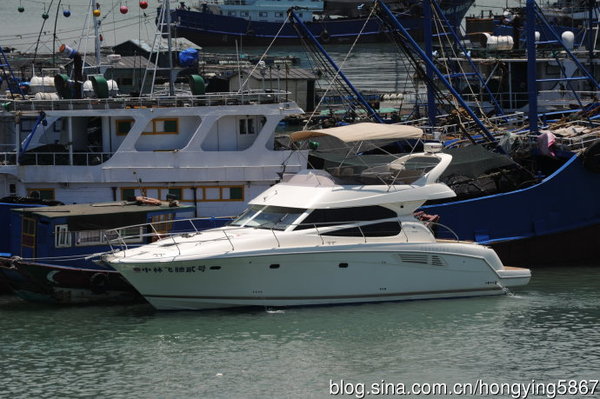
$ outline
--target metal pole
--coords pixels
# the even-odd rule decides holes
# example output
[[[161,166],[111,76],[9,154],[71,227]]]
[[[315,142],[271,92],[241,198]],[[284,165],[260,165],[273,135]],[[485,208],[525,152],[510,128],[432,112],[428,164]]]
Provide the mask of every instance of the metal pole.
[[[432,50],[432,19],[431,0],[422,0],[423,14],[423,35],[425,47],[425,54],[430,58],[432,58],[433,51]],[[427,91],[428,107],[427,107],[429,122],[431,126],[436,126],[436,117],[437,111],[436,107],[435,94],[432,85],[427,85]],[[433,71],[431,66],[427,63],[426,68],[426,74],[429,82],[433,81]]]
[[[99,67],[101,62],[100,59],[100,49],[99,28],[99,24],[98,19],[95,14],[94,11],[96,8],[95,0],[90,0],[91,2],[94,27],[95,50],[96,66]],[[98,73],[100,72],[98,68]]]
[[[174,77],[172,51],[172,40],[171,23],[170,0],[164,0],[163,3],[165,8],[166,16],[166,22],[168,34],[167,38],[168,52],[169,81],[169,96],[175,96],[174,81]]]
[[[538,133],[538,125],[537,120],[538,116],[537,107],[537,93],[536,70],[536,54],[535,31],[535,19],[534,0],[527,0],[526,7],[526,16],[527,64],[527,73],[529,109],[528,114],[530,131],[533,133]]]

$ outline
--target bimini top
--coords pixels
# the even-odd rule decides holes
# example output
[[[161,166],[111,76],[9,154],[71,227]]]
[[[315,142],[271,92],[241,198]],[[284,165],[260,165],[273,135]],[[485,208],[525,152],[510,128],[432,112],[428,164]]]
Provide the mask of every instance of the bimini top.
[[[290,135],[290,139],[294,142],[318,137],[327,136],[335,137],[345,143],[349,143],[361,141],[384,140],[392,140],[419,139],[423,134],[422,129],[413,126],[394,124],[384,124],[367,122],[349,125],[315,130],[306,130],[295,132]]]

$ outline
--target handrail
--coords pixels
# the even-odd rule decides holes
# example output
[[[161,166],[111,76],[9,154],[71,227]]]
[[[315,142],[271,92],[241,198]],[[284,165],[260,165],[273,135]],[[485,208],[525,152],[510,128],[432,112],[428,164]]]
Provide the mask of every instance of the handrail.
[[[283,90],[270,90],[254,89],[241,92],[227,92],[209,93],[195,96],[191,95],[134,97],[113,97],[104,99],[98,98],[45,100],[29,99],[14,99],[7,101],[12,105],[12,109],[21,111],[48,110],[96,109],[141,108],[171,107],[176,106],[203,106],[230,104],[245,104],[264,103],[289,102],[285,97],[289,98],[290,92]]]
[[[73,152],[73,162],[69,152],[40,152],[30,151],[23,153],[18,153],[15,151],[0,151],[0,163],[3,165],[17,165],[17,155],[20,154],[19,164],[25,165],[42,166],[70,165],[81,166],[95,166],[104,163],[114,155],[114,152]]]
[[[432,221],[430,222],[424,222],[425,226],[427,226],[434,236],[435,237],[437,238],[432,228],[432,226],[439,226],[444,228],[445,229],[455,237],[455,241],[460,241],[460,239],[456,232],[453,230],[448,226],[438,222],[434,222]]]
[[[130,226],[121,227],[116,229],[107,230],[107,237],[112,236],[116,238],[108,239],[111,252],[115,252],[121,249],[125,250],[129,249],[127,239],[134,236],[124,236],[121,232],[131,229],[149,226],[150,232],[141,236],[154,241],[160,241],[168,238],[173,241],[172,245],[176,246],[179,254],[181,254],[180,242],[175,239],[178,237],[183,237],[191,232],[203,234],[197,228],[195,222],[200,221],[215,220],[215,218],[191,218],[189,219],[184,219],[141,224]],[[404,234],[407,242],[409,241],[408,235],[403,227],[403,222],[397,217],[381,219],[373,221],[354,221],[321,223],[293,224],[288,225],[286,229],[290,227],[309,226],[313,229],[321,241],[321,245],[325,245],[324,235],[330,232],[352,228],[357,228],[360,233],[360,237],[365,243],[369,242],[369,236],[364,232],[363,227],[376,224],[392,222],[393,221],[398,222],[400,229],[400,233]],[[246,229],[250,227],[244,227],[222,229],[223,238],[200,239],[201,242],[217,241],[225,239],[230,243],[233,252],[235,250],[235,246],[233,242],[234,237],[229,234],[232,231]],[[178,224],[175,232],[165,232],[165,229],[161,230],[159,226],[166,223],[172,224]],[[281,241],[273,227],[267,228],[263,225],[262,229],[270,231],[276,241],[278,249],[281,246]],[[115,242],[118,242],[121,248],[116,248]],[[184,230],[184,224],[190,226]],[[294,230],[294,232],[303,231],[303,230]],[[135,235],[139,239],[139,234]],[[325,231],[319,229],[325,228]]]

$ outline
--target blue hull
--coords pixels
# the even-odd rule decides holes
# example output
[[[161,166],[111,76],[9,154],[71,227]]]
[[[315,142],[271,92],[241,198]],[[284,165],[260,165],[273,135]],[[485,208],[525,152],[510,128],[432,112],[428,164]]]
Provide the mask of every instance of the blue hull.
[[[276,36],[275,45],[302,44],[292,24],[286,23],[283,27],[281,22],[271,22],[251,21],[243,18],[214,14],[206,12],[177,9],[172,11],[172,19],[176,24],[176,34],[204,47],[233,45],[236,41],[244,45],[269,45]],[[342,43],[353,42],[358,34],[362,30],[360,42],[375,42],[390,41],[375,17],[365,24],[366,18],[349,18],[304,22],[311,32],[321,43]],[[448,0],[443,3],[442,7],[451,24],[458,27],[474,0]],[[422,39],[422,31],[423,21],[420,17],[407,13],[399,14],[398,18],[417,40]]]
[[[441,217],[440,222],[454,230],[461,240],[470,240],[489,245],[498,251],[504,262],[515,265],[534,264],[567,263],[586,261],[598,261],[600,254],[600,174],[592,172],[585,168],[581,157],[575,155],[561,167],[538,184],[521,190],[460,201],[424,206],[422,209],[429,214],[436,214]],[[439,234],[450,238],[442,229]]]
[[[59,253],[55,250],[48,256],[62,257],[62,260],[53,259],[55,263],[50,264],[28,259],[13,258],[7,253],[0,255],[0,293],[13,293],[27,301],[55,304],[101,304],[134,302],[144,300],[137,291],[116,271],[109,266],[95,263],[93,259],[82,258],[91,253],[105,252],[111,250],[108,245],[92,247],[72,247],[64,249]],[[230,221],[230,217],[197,220],[194,224],[196,230],[219,227]],[[186,222],[178,225],[176,220],[173,226],[173,232],[183,232],[190,231],[190,227]],[[52,243],[54,239],[51,236],[48,240]],[[5,208],[5,213],[9,213],[9,208]],[[69,260],[69,256],[76,259]]]

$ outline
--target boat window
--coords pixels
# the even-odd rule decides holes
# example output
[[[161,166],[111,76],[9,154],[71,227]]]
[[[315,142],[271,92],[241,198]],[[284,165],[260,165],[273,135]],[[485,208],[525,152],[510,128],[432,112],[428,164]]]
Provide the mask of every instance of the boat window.
[[[312,211],[297,229],[302,229],[313,228],[314,225],[321,226],[343,223],[349,223],[363,221],[373,221],[383,219],[393,218],[397,216],[396,212],[390,209],[380,206],[367,206],[363,207],[358,207],[331,209],[316,209]]]
[[[116,234],[116,230],[87,230],[74,232],[75,246],[90,246],[105,245],[110,240],[114,240],[119,239],[128,243],[141,243],[143,238],[143,226],[137,226],[135,227],[125,228],[119,229],[120,236]]]
[[[323,233],[322,235],[329,236],[342,236],[363,237],[361,236],[370,237],[384,237],[395,236],[399,234],[401,230],[401,225],[397,222],[383,222],[364,226],[348,228],[330,232]]]
[[[251,206],[245,210],[242,214],[232,221],[230,225],[237,226],[242,226],[250,220],[257,215],[257,213],[264,207],[260,206]]]
[[[71,247],[71,234],[68,229],[68,225],[65,224],[61,225],[55,225],[55,247],[60,248]]]
[[[54,200],[55,196],[54,189],[50,189],[44,188],[43,189],[37,188],[33,188],[27,190],[28,197],[39,199]]]
[[[292,208],[272,206],[263,207],[263,208],[252,206],[238,218],[232,222],[232,225],[241,226],[262,228],[280,230],[284,230],[296,221],[306,210],[298,208]]]
[[[427,172],[437,165],[440,161],[440,159],[431,157],[413,157],[405,161],[404,168],[408,170],[423,170]]]

